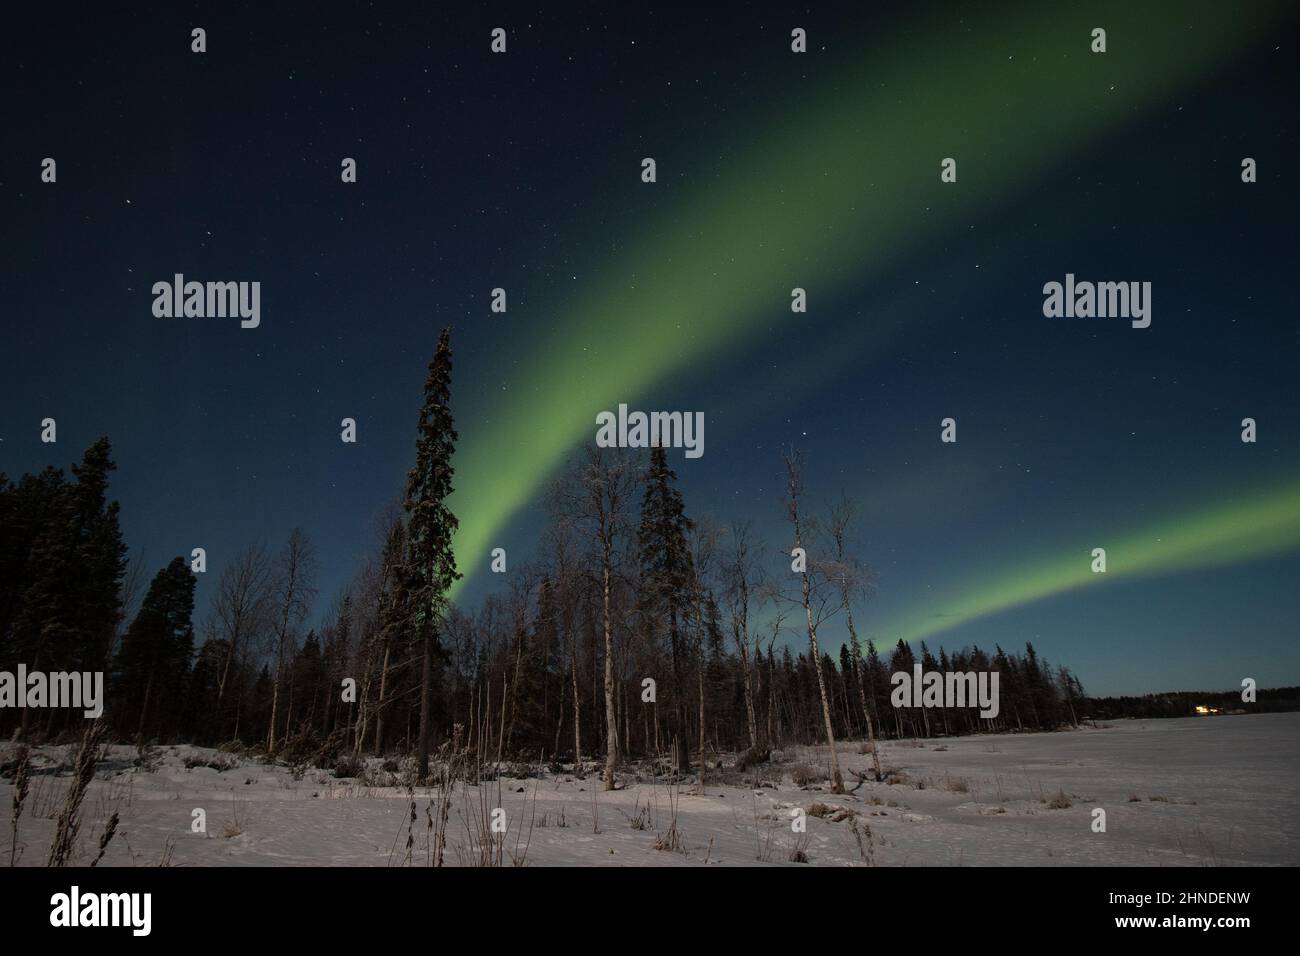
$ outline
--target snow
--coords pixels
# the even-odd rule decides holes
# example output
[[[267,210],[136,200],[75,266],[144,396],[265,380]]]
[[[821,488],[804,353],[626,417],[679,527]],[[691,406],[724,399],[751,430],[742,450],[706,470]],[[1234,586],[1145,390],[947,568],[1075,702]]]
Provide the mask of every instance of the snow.
[[[791,866],[792,851],[802,849],[810,865],[1296,865],[1300,860],[1300,713],[1129,721],[1069,732],[881,742],[881,761],[895,783],[864,782],[854,793],[833,795],[826,784],[801,789],[791,781],[791,766],[826,766],[826,748],[786,748],[784,762],[763,765],[742,776],[730,770],[676,785],[647,775],[622,774],[617,792],[603,792],[598,774],[549,773],[457,787],[451,806],[446,865],[469,864],[475,824],[500,806],[506,813],[503,865]],[[303,771],[189,746],[162,747],[152,769],[133,766],[135,748],[113,746],[86,798],[76,863],[90,863],[107,818],[116,810],[121,822],[100,866],[156,866],[169,852],[171,865],[405,866],[411,797],[401,785],[378,786],[315,769]],[[41,747],[19,832],[20,866],[44,865],[68,779],[68,747]],[[417,787],[411,866],[429,864],[426,810],[436,790]],[[871,766],[858,742],[842,742],[837,749],[849,786]],[[185,768],[186,757],[230,761],[231,769]],[[206,811],[207,833],[190,832],[194,808]],[[398,783],[374,758],[367,768],[382,783]],[[12,780],[0,780],[0,809],[11,806]],[[806,812],[806,835],[791,831],[791,812]],[[8,826],[0,824],[0,864],[9,857]],[[1092,832],[1094,807],[1106,812],[1106,833]],[[681,847],[659,849],[670,842],[674,803]],[[4,745],[0,764],[12,758],[12,746]]]

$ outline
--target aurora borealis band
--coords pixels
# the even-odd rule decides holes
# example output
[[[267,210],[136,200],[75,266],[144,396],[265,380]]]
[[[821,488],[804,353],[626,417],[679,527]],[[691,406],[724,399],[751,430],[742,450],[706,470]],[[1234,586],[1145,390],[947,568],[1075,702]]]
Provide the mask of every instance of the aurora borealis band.
[[[346,13],[321,10],[307,41],[286,12],[270,11],[253,36],[235,14],[214,15],[203,73],[156,38],[188,29],[186,15],[131,16],[111,60],[99,48],[104,21],[58,24],[80,66],[55,74],[39,53],[12,57],[13,142],[0,173],[8,261],[6,342],[0,361],[0,472],[66,465],[99,433],[113,436],[126,538],[157,561],[201,543],[214,558],[303,525],[326,556],[321,594],[337,595],[373,543],[374,517],[402,492],[424,372],[440,326],[453,325],[459,582],[454,599],[468,608],[509,585],[487,567],[494,546],[520,564],[535,554],[548,482],[594,434],[596,413],[619,406],[703,411],[709,440],[702,460],[672,456],[691,515],[753,521],[775,574],[789,545],[777,501],[782,444],[804,447],[813,504],[845,492],[863,504],[857,552],[877,570],[877,590],[857,615],[860,631],[882,643],[1034,645],[1099,693],[1234,685],[1245,667],[1266,686],[1300,682],[1300,414],[1294,381],[1300,344],[1294,317],[1296,70],[1300,17],[1291,3],[1108,4],[873,4],[812,11],[773,4],[641,5],[620,11],[393,9],[374,33],[354,30]],[[176,274],[262,281],[261,327],[155,320],[148,286]],[[1153,323],[1043,317],[1041,288],[1066,276],[1153,283]],[[38,189],[27,168],[46,155],[62,155],[58,193]],[[510,53],[493,58],[483,40],[497,20],[510,31]],[[58,448],[41,445],[31,422],[59,418]],[[338,189],[339,157],[357,157],[357,184]],[[338,421],[356,418],[359,444],[340,446]],[[939,421],[957,419],[959,442],[939,443]],[[793,26],[808,30],[808,53],[789,52]],[[790,313],[793,287],[807,289],[808,314]],[[1259,182],[1241,183],[1240,161],[1258,159]],[[1092,28],[1107,29],[1107,53],[1089,52]],[[1258,420],[1258,443],[1239,441],[1243,418]],[[505,315],[487,307],[494,287],[510,296]],[[957,159],[957,182],[939,182],[943,158]],[[658,182],[641,183],[640,161],[655,158]],[[1089,571],[1095,547],[1107,549],[1107,573]],[[831,624],[823,641],[833,651],[844,634]],[[41,83],[41,108],[20,93]],[[239,29],[239,58],[221,37]],[[214,587],[199,583],[200,615]]]
[[[930,637],[1001,611],[1085,587],[1105,585],[1108,573],[1125,580],[1204,568],[1222,567],[1300,549],[1300,483],[1291,483],[1237,505],[1212,507],[1150,526],[1125,531],[1113,538],[1102,535],[1097,539],[1107,541],[1107,571],[1094,573],[1088,560],[1081,560],[1080,553],[1052,555],[984,576],[944,604],[946,613],[897,623],[886,632],[908,641]],[[1090,549],[1080,548],[1081,553],[1091,555]]]
[[[612,261],[605,262],[576,299],[556,304],[557,321],[535,346],[551,360],[531,364],[491,411],[494,426],[467,442],[457,466],[462,477],[460,551],[467,556],[487,553],[492,537],[590,431],[595,411],[643,393],[654,381],[682,367],[698,368],[779,313],[793,284],[813,287],[821,295],[885,270],[894,259],[939,238],[945,219],[918,217],[916,194],[933,195],[935,158],[962,152],[980,187],[944,196],[944,217],[970,216],[973,208],[1007,201],[1012,189],[1042,165],[1152,108],[1211,68],[1234,55],[1259,26],[1232,16],[1227,8],[1206,5],[1203,12],[1220,17],[1143,54],[1091,63],[1060,19],[1044,9],[1024,20],[1005,12],[987,25],[988,36],[972,43],[959,22],[893,47],[823,84],[809,98],[776,106],[780,121],[768,124],[725,175],[685,190]],[[1168,37],[1155,10],[1136,15],[1117,4],[1094,13],[1138,35]],[[528,395],[536,417],[524,419],[511,414],[516,394]],[[686,350],[674,330],[685,331]]]

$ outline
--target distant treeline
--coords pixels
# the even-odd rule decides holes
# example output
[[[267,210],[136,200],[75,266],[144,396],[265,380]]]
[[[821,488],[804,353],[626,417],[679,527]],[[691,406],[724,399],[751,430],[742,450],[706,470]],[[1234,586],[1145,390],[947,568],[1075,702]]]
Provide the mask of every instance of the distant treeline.
[[[827,716],[836,738],[882,737],[891,738],[1052,729],[1077,723],[1084,711],[1101,714],[1066,668],[1053,668],[1028,644],[1023,653],[896,644],[882,652],[871,639],[820,653],[820,672],[798,639],[807,622],[798,590],[781,595],[743,524],[727,531],[686,520],[662,453],[645,465],[618,464],[633,502],[610,557],[609,622],[612,638],[612,725],[603,700],[606,599],[598,558],[583,546],[583,490],[611,475],[580,461],[556,484],[551,527],[537,564],[518,566],[507,594],[490,596],[473,612],[451,604],[441,621],[431,669],[430,717],[437,740],[447,740],[460,725],[462,741],[490,758],[599,756],[613,727],[624,760],[664,753],[673,734],[684,734],[696,755],[823,741]],[[303,626],[315,609],[316,553],[307,535],[296,528],[276,551],[257,544],[213,560],[216,592],[205,620],[193,621],[196,576],[182,555],[160,567],[146,588],[138,558],[129,560],[107,484],[114,466],[109,441],[101,438],[67,476],[53,468],[12,481],[0,474],[0,671],[104,671],[107,675],[106,720],[119,739],[146,742],[240,743],[288,756],[332,760],[346,753],[402,753],[414,750],[420,719],[422,646],[403,611],[407,524],[396,506],[382,520],[373,551],[315,629]],[[995,671],[1000,675],[1000,715],[984,721],[971,709],[893,707],[890,677],[919,663],[926,672]],[[849,611],[865,574],[840,552],[840,561],[811,560],[811,600],[821,616]],[[74,739],[85,726],[76,708],[0,709],[0,735],[19,729],[28,740]],[[654,702],[644,702],[646,677],[656,682]],[[344,701],[343,680],[357,682],[352,700]],[[805,545],[828,546],[804,527]]]
[[[457,435],[450,412],[451,334],[444,329],[428,371],[405,494],[382,518],[350,584],[324,609],[317,604],[317,554],[308,534],[295,528],[278,549],[255,543],[235,553],[177,555],[152,576],[128,553],[108,486],[114,463],[108,438],[97,440],[68,476],[53,467],[12,480],[0,473],[0,671],[105,672],[105,720],[120,740],[254,747],[286,760],[329,762],[366,753],[415,755],[422,777],[440,747],[472,752],[480,758],[602,762],[605,787],[615,787],[614,772],[634,760],[661,756],[682,773],[722,753],[745,751],[751,761],[789,743],[826,744],[834,790],[844,788],[835,740],[1054,729],[1080,722],[1084,689],[1066,668],[1049,666],[1028,643],[1022,653],[860,640],[854,619],[873,589],[872,570],[855,552],[858,505],[847,497],[814,509],[805,498],[802,454],[785,450],[780,508],[789,532],[763,543],[743,519],[725,525],[689,514],[662,446],[640,455],[590,446],[577,454],[546,495],[547,522],[531,563],[493,552],[498,590],[475,609],[452,604],[457,517],[449,510]],[[926,672],[999,672],[1000,705],[996,719],[981,719],[976,707],[893,707],[891,676],[918,665]],[[76,738],[86,722],[75,708],[0,708],[0,733],[34,741]],[[197,572],[212,575],[214,591],[206,618],[193,621]],[[832,653],[822,645],[831,626],[848,638]],[[460,560],[487,565],[488,554],[460,555]],[[1088,716],[1110,713],[1099,701]]]
[[[1300,686],[1257,690],[1255,702],[1246,703],[1242,701],[1241,691],[1179,691],[1140,696],[1090,697],[1081,705],[1085,718],[1095,720],[1129,718],[1172,718],[1198,715],[1197,707],[1203,707],[1224,714],[1239,712],[1259,713],[1264,712],[1284,712],[1300,710]]]

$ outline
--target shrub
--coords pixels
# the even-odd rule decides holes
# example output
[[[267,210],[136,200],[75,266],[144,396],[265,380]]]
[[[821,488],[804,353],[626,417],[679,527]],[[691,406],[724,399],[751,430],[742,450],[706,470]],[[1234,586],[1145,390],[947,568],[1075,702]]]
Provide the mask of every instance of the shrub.
[[[218,753],[211,756],[200,754],[192,754],[186,757],[183,762],[187,770],[202,767],[213,769],[220,773],[239,767],[239,761],[232,756]]]
[[[1047,801],[1047,807],[1050,809],[1065,809],[1072,806],[1072,800],[1064,793],[1063,789],[1059,789],[1057,794]]]
[[[770,755],[770,751],[764,749],[750,748],[738,756],[735,768],[738,772],[743,772],[754,766],[768,761]]]
[[[818,783],[823,782],[826,778],[824,773],[807,764],[792,764],[789,769],[791,780],[797,786],[802,788]]]
[[[352,755],[348,754],[340,757],[336,760],[333,772],[335,778],[357,778],[362,776],[365,771],[364,763]]]

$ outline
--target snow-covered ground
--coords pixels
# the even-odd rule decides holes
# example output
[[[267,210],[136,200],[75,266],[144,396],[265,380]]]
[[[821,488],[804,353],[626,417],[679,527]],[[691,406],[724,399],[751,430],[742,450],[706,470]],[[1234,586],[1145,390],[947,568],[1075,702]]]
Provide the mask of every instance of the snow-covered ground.
[[[826,766],[825,748],[797,748],[743,775],[729,769],[677,787],[650,776],[623,775],[620,791],[604,792],[597,774],[558,773],[458,787],[450,808],[446,864],[470,863],[477,824],[497,806],[505,810],[504,864],[693,866],[790,865],[801,850],[810,865],[1295,865],[1300,862],[1300,713],[1124,722],[1072,732],[881,743],[881,760],[894,783],[865,782],[853,794],[833,795],[825,783],[800,788],[791,778]],[[305,772],[197,747],[161,747],[152,770],[134,766],[135,749],[114,746],[86,797],[76,863],[89,863],[111,813],[122,821],[101,865],[275,865],[428,865],[430,790],[415,788],[416,823],[411,826],[411,798],[402,786],[377,786],[308,768]],[[69,777],[67,748],[39,748],[32,788],[19,828],[20,865],[44,865]],[[0,783],[0,866],[8,863],[12,779]],[[837,748],[849,786],[871,765],[856,741]],[[231,769],[185,768],[186,758],[232,762]],[[399,782],[375,760],[370,762],[371,783]],[[194,809],[206,811],[206,833],[191,832]],[[1105,809],[1106,832],[1093,832],[1094,808]],[[794,833],[792,812],[806,812],[806,834]],[[671,849],[674,806],[680,847]],[[12,746],[2,746],[0,765],[11,759]]]

